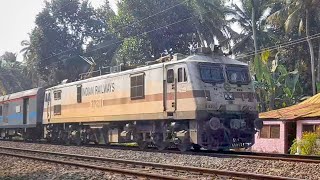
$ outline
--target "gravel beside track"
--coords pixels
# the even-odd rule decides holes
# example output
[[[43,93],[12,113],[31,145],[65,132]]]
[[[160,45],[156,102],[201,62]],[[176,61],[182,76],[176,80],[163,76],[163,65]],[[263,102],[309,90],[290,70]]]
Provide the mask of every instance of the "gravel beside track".
[[[212,157],[196,155],[189,155],[169,153],[153,152],[147,152],[127,150],[87,147],[65,146],[42,144],[38,144],[18,142],[0,141],[0,146],[5,146],[12,147],[33,149],[76,154],[105,157],[151,162],[166,164],[169,164],[210,168],[233,171],[253,173],[263,174],[304,179],[320,179],[320,164],[312,163],[305,163],[289,162],[270,160],[261,160],[241,158],[232,158]]]
[[[110,179],[125,179],[132,180],[137,178],[122,175],[93,170],[89,169],[73,167],[74,166],[64,166],[60,164],[48,163],[40,162],[22,158],[18,158],[10,156],[6,156],[0,155],[1,162],[0,165],[0,179],[11,180],[48,180],[46,179],[55,180],[64,180],[87,179],[93,180]]]

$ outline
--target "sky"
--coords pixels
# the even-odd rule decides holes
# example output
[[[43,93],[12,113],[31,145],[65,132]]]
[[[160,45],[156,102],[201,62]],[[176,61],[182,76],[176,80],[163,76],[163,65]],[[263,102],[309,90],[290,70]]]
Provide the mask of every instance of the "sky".
[[[43,9],[45,0],[0,0],[0,55],[7,51],[17,53],[18,55],[18,60],[22,60],[22,55],[18,53],[22,48],[21,41],[28,40],[28,35],[35,26],[35,19],[37,14]],[[97,7],[103,4],[104,0],[89,0],[93,6],[93,7]],[[116,10],[116,4],[117,0],[109,0],[112,9]],[[232,0],[236,2],[240,0]]]
[[[37,14],[43,9],[45,0],[0,0],[0,56],[6,51],[17,53],[22,49],[21,42],[23,40],[28,40],[28,35],[35,26],[35,19]],[[104,0],[89,0],[94,7],[98,7],[99,5],[103,4]],[[115,4],[116,0],[109,0],[112,8],[115,9],[117,5]],[[18,60],[22,59],[21,58],[21,54],[18,55]]]

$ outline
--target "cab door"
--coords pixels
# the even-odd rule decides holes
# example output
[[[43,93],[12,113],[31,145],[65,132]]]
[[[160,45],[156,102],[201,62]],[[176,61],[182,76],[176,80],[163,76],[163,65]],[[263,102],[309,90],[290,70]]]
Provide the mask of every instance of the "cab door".
[[[48,121],[49,122],[50,122],[51,116],[51,92],[49,91],[48,90],[45,94],[45,99],[46,113],[46,118]]]
[[[165,110],[167,111],[167,115],[169,116],[173,116],[174,113],[177,109],[177,84],[176,71],[174,67],[175,66],[167,66],[166,69],[166,75],[165,79],[166,79],[164,86],[166,88],[165,95],[166,95],[165,102],[166,106]]]

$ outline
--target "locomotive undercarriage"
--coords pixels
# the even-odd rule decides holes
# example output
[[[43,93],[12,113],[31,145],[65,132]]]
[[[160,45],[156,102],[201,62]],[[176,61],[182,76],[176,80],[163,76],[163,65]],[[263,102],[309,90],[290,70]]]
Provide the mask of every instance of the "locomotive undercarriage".
[[[39,137],[42,137],[42,128],[39,126],[31,128],[6,128],[0,129],[0,139],[9,140],[11,140],[15,138],[17,139],[21,139],[25,141],[35,141],[39,139]]]
[[[225,113],[221,114],[213,114],[208,118],[204,120],[199,121],[198,133],[200,134],[199,144],[206,149],[215,150],[233,149],[242,148],[247,148],[251,147],[254,143],[254,137],[256,130],[260,128],[262,121],[257,118],[255,114],[230,114]]]
[[[183,120],[174,122],[170,121],[159,121],[150,122],[146,121],[138,121],[125,123],[123,122],[116,123],[92,124],[78,124],[74,123],[70,124],[50,124],[45,126],[45,137],[49,142],[69,145],[70,144],[80,145],[92,143],[97,144],[126,143],[130,143],[134,142],[138,145],[140,149],[145,149],[150,146],[155,146],[158,150],[163,150],[169,147],[176,147],[182,151],[187,151],[191,146],[189,134],[189,128],[188,121],[183,121]]]

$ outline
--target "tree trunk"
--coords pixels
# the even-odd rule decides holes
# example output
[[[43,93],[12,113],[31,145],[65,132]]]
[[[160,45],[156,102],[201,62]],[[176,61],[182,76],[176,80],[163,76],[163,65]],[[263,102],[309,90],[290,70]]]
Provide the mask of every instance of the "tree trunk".
[[[256,19],[255,15],[256,17],[255,11],[256,7],[255,9],[255,3],[254,1],[256,0],[251,0],[252,8],[252,20],[251,18],[252,23],[252,27],[253,37],[254,43],[255,55],[255,59],[257,58],[258,52],[257,36],[256,23]]]
[[[320,81],[320,41],[319,39],[318,48],[318,55],[317,70],[317,83],[319,83]]]
[[[307,40],[309,48],[310,54],[311,68],[312,90],[313,95],[317,94],[316,93],[315,71],[315,67],[314,62],[315,57],[313,45],[311,39],[309,39],[310,32],[309,31],[310,27],[309,26],[309,12],[310,11],[306,10],[306,32]]]

